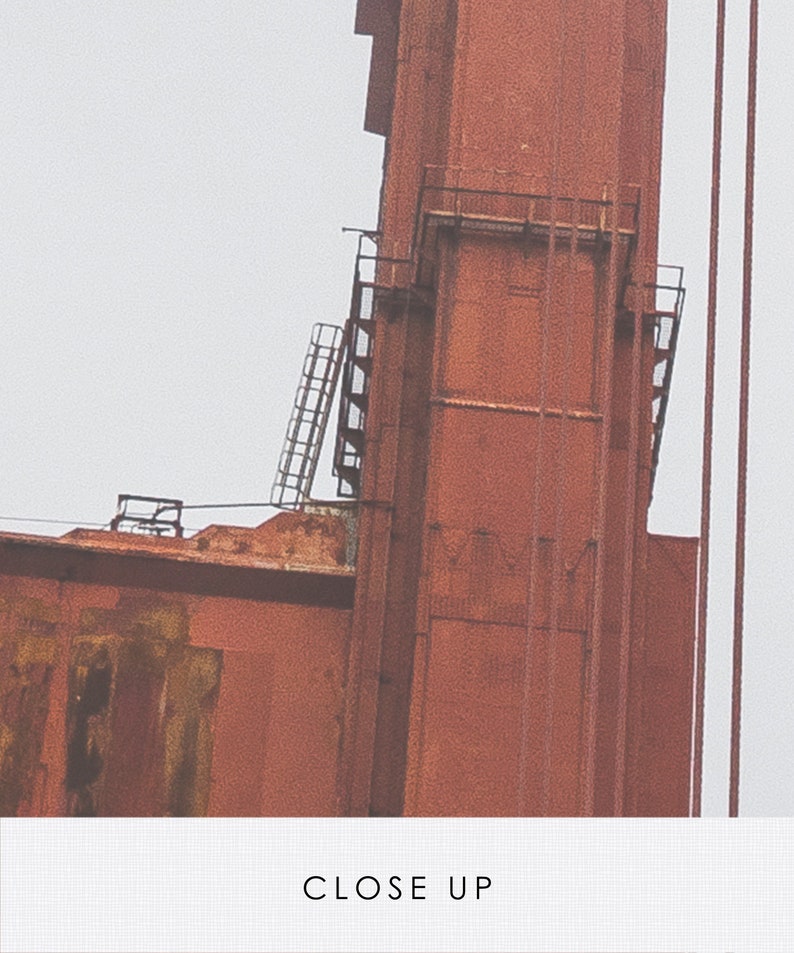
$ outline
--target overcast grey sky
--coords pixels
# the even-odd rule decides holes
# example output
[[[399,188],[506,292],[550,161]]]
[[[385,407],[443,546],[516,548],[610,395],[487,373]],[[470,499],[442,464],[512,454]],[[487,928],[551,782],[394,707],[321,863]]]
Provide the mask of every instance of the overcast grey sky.
[[[370,40],[353,35],[355,0],[104,0],[5,0],[0,11],[0,177],[0,309],[5,333],[0,358],[0,516],[107,523],[119,491],[179,497],[190,503],[267,500],[311,324],[318,320],[342,324],[347,314],[355,241],[341,227],[375,225],[383,141],[362,131]],[[788,433],[794,386],[788,365],[794,342],[787,306],[792,299],[790,167],[794,113],[788,45],[794,30],[794,13],[786,0],[767,0],[762,15],[744,737],[743,814],[794,814],[794,640],[791,636],[794,520],[789,491],[794,449]],[[651,522],[653,531],[698,535],[699,519],[703,344],[707,258],[714,16],[712,0],[670,0],[661,261],[685,266],[688,296]],[[723,247],[704,813],[726,812],[740,260],[746,0],[730,3]],[[0,529],[59,534],[69,527],[3,519]],[[190,514],[188,526],[233,519],[230,513]],[[330,496],[334,486],[326,465],[315,489]],[[261,522],[262,510],[233,514],[241,522]]]

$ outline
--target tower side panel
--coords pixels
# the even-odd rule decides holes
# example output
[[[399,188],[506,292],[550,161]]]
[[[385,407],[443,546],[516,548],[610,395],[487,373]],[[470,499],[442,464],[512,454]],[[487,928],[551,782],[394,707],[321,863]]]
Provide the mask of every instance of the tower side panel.
[[[693,668],[694,662],[698,539],[650,535],[648,539],[648,569],[647,608],[643,668],[641,737],[637,764],[630,775],[636,777],[636,803],[633,813],[639,816],[686,816],[689,812],[691,776],[693,700]]]
[[[565,816],[575,814],[579,800],[579,774],[583,664],[583,635],[573,632],[562,633],[555,646],[556,685],[553,698],[549,696],[550,639],[542,629],[531,642],[532,656],[526,657],[527,636],[523,626],[435,617],[428,636],[418,640],[410,756],[406,792],[406,814],[436,816],[510,816],[538,809],[546,800],[546,813]],[[535,716],[529,725],[523,716],[528,704]],[[548,783],[544,784],[545,764],[552,754]],[[525,678],[529,671],[535,673],[527,685]]]
[[[449,165],[471,170],[503,170],[532,177],[535,191],[601,197],[604,186],[617,183],[615,136],[621,108],[621,81],[625,0],[593,0],[563,4],[553,0],[493,0],[489,3],[459,2],[457,49],[458,53]]]
[[[578,814],[582,809],[581,773],[586,639],[591,623],[594,548],[592,543],[601,416],[596,398],[600,390],[593,361],[599,328],[611,323],[602,301],[602,263],[595,247],[576,249],[563,242],[554,250],[542,241],[531,245],[503,236],[482,238],[466,234],[441,236],[440,262],[422,593],[417,620],[418,641],[415,672],[424,672],[422,688],[414,685],[407,813],[520,814]]]

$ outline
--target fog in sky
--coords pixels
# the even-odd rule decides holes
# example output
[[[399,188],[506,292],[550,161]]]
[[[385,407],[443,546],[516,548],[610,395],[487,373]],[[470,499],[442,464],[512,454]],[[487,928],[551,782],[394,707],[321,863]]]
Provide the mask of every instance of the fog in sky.
[[[176,497],[190,504],[267,501],[311,325],[317,321],[343,324],[348,308],[356,241],[342,226],[375,227],[383,140],[362,131],[371,40],[353,35],[355,0],[104,0],[5,0],[0,11],[0,177],[0,310],[4,332],[0,360],[0,530],[60,534],[70,526],[28,521],[34,518],[84,525],[108,523],[119,492]],[[794,32],[794,12],[785,0],[762,4],[742,805],[744,814],[794,814],[794,640],[791,633],[794,518],[789,487],[794,455],[789,429],[794,404],[791,247],[794,206],[788,180],[794,112],[788,43]],[[651,519],[652,531],[698,535],[715,0],[670,0],[661,260],[685,266],[688,293]],[[730,7],[710,617],[704,814],[726,811],[734,507],[747,0],[738,0]],[[192,512],[185,521],[192,529],[214,521],[261,522],[267,510]],[[327,454],[315,492],[330,497],[334,490]]]

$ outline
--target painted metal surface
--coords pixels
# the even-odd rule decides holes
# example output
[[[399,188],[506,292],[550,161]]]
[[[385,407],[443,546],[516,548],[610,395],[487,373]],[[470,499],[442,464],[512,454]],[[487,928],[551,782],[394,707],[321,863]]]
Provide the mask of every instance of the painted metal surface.
[[[513,814],[647,813],[655,803],[679,813],[688,811],[689,773],[668,773],[666,799],[645,786],[649,731],[663,737],[669,712],[654,712],[651,659],[672,636],[685,647],[670,675],[682,691],[684,722],[691,712],[693,618],[680,613],[672,635],[662,620],[647,518],[660,402],[671,384],[659,351],[663,318],[657,298],[657,241],[666,8],[664,2],[447,2],[402,4],[394,68],[374,63],[372,76],[392,85],[369,98],[391,103],[378,243],[383,260],[412,260],[400,309],[374,301],[375,343],[363,456],[360,550],[340,797],[348,813]],[[688,559],[683,574],[667,573],[667,597],[686,606],[695,568]],[[362,1],[372,33],[393,8]],[[691,745],[678,750],[689,769]]]
[[[259,528],[213,527],[190,539],[143,537],[126,533],[79,533],[57,540],[9,535],[0,538],[0,814],[59,816],[177,816],[336,815],[336,773],[352,595],[346,518],[327,513],[284,514]],[[146,573],[154,568],[161,578],[155,587],[145,586]],[[244,592],[235,574],[246,573]],[[323,579],[331,593],[317,592]]]

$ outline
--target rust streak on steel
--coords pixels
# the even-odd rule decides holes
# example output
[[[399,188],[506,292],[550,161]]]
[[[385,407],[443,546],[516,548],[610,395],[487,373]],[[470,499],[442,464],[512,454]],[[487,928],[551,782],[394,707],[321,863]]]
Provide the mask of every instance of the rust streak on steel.
[[[717,15],[714,87],[711,203],[707,327],[702,464],[699,581],[698,616],[696,635],[695,708],[693,742],[692,816],[700,816],[702,809],[702,775],[707,621],[709,570],[715,370],[721,179],[725,40],[726,0],[717,0]]]
[[[739,808],[741,706],[746,539],[747,484],[749,411],[750,358],[752,303],[753,225],[755,162],[758,38],[758,0],[751,0],[748,63],[748,77],[744,225],[744,243],[740,391],[736,526],[734,613],[733,672],[729,808],[729,817],[737,817]]]

